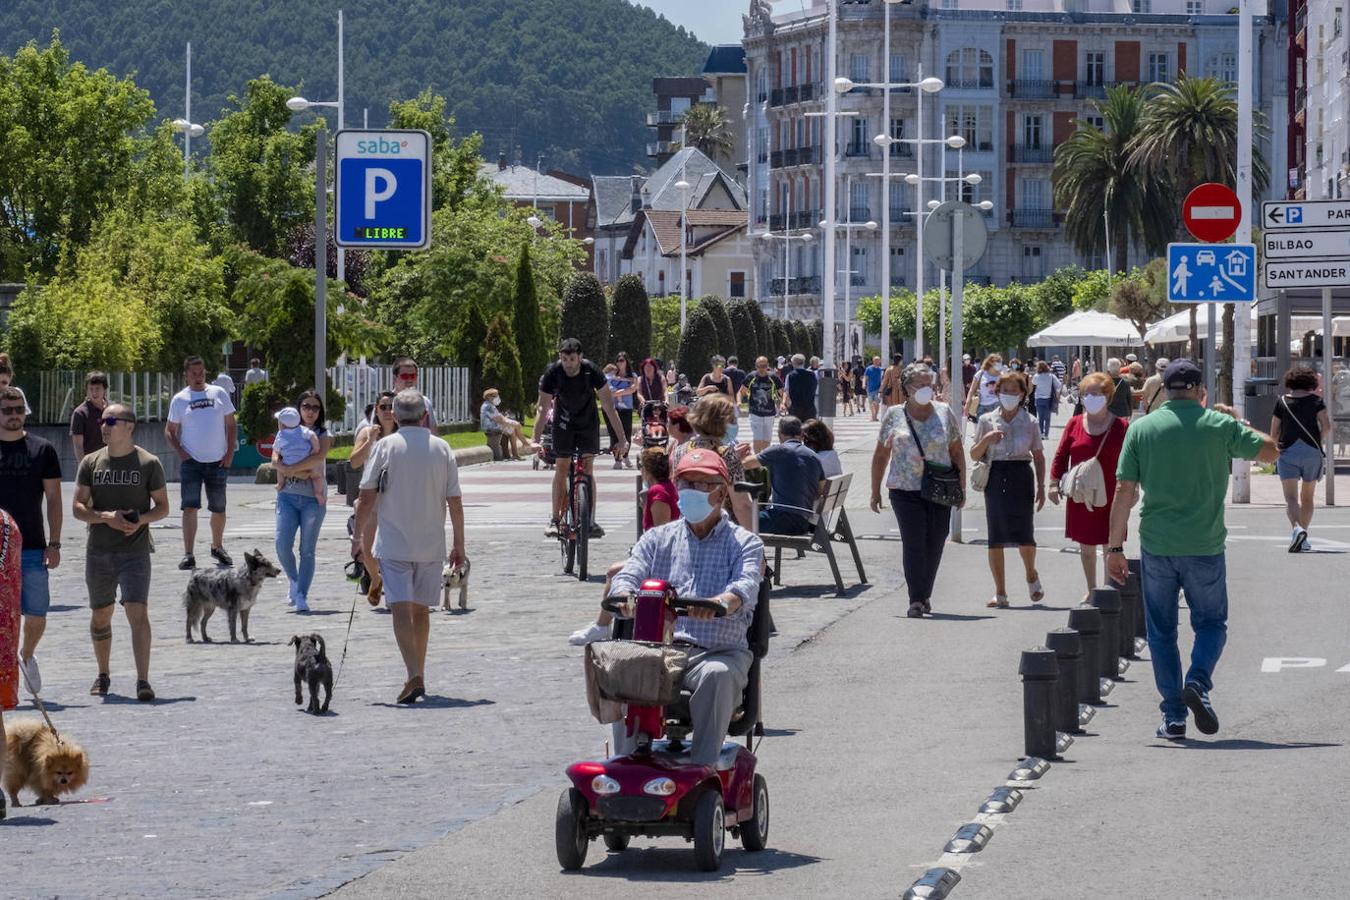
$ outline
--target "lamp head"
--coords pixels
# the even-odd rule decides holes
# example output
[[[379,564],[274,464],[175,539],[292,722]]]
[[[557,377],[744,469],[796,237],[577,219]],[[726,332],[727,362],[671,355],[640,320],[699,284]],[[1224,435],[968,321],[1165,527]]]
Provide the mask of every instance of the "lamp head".
[[[295,96],[288,99],[285,104],[288,109],[294,112],[304,111],[310,108],[310,102],[302,96]]]
[[[982,181],[982,177],[980,174],[972,172],[964,177],[964,181],[968,184],[973,185],[979,185]]]
[[[930,210],[934,210],[938,208],[942,203],[936,199],[927,201],[927,205]]]
[[[687,191],[691,188],[691,184],[683,179],[681,179],[672,186],[681,191]]]
[[[192,138],[201,137],[204,133],[205,130],[203,126],[194,123],[189,126],[188,133]]]
[[[594,237],[589,237],[589,236],[582,239],[582,244],[588,246],[593,245],[595,241]]]
[[[920,182],[920,178],[916,173],[912,173],[905,175],[904,180],[911,185],[918,185]]]
[[[962,149],[966,144],[966,140],[961,135],[953,135],[944,140],[947,146],[953,149]]]
[[[813,236],[811,232],[807,232],[800,236],[800,239],[806,242],[813,240]]]
[[[177,118],[172,121],[171,125],[175,131],[182,132],[187,131],[191,124],[185,118]]]
[[[834,88],[837,93],[843,94],[848,92],[854,88],[855,84],[852,80],[846,77],[837,77],[834,82]]]
[[[977,208],[985,212],[991,211],[995,205],[991,202],[993,201],[985,200],[977,204]]]
[[[829,224],[827,220],[820,220],[818,226],[822,229],[827,228]]]
[[[874,136],[873,141],[876,145],[883,147],[887,146],[894,140],[889,136],[883,133]]]
[[[878,229],[878,224],[875,220],[870,220],[865,223],[865,227],[870,230],[874,231]]]
[[[542,219],[532,214],[526,221],[533,228],[539,228],[542,223]]]
[[[934,93],[943,89],[945,85],[942,79],[935,77],[930,77],[922,80],[919,84],[920,89],[928,93]]]

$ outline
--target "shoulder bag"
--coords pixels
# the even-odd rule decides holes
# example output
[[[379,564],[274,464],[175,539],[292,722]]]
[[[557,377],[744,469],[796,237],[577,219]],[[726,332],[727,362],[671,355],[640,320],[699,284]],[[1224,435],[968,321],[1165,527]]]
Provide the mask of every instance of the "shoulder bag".
[[[990,466],[986,457],[979,460],[973,461],[970,470],[969,483],[972,490],[983,492],[986,489],[990,474]]]
[[[937,504],[950,507],[958,507],[963,503],[965,498],[958,469],[954,466],[934,463],[927,461],[920,438],[917,433],[907,410],[902,408],[906,421],[923,463],[923,472],[921,478],[920,496],[924,499]],[[947,427],[944,421],[944,432]]]
[[[1325,451],[1320,442],[1316,441],[1303,424],[1292,411],[1288,404],[1286,395],[1282,395],[1280,400],[1289,415],[1299,427],[1299,428],[1308,439],[1318,450],[1320,455],[1325,459],[1326,456]]]
[[[1059,482],[1059,492],[1065,498],[1082,504],[1090,510],[1106,505],[1110,498],[1106,496],[1105,479],[1098,458],[1104,446],[1117,426],[1113,420],[1101,437],[1097,450],[1091,458],[1075,465],[1065,472]],[[1082,421],[1082,427],[1086,434],[1086,422]]]

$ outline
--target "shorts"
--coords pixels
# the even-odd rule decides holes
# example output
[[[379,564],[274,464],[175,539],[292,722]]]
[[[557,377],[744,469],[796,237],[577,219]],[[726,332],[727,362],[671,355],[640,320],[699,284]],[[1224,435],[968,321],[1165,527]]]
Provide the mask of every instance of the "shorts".
[[[122,604],[147,603],[151,577],[151,557],[149,552],[106,552],[92,551],[87,554],[85,575],[90,608],[95,610],[111,606],[117,598],[117,591],[120,586]]]
[[[202,486],[206,488],[208,510],[213,513],[224,513],[226,509],[226,487],[228,472],[218,461],[205,463],[189,458],[180,464],[181,509],[200,509]]]
[[[577,430],[562,427],[555,422],[552,433],[553,449],[554,455],[559,458],[569,458],[576,448],[583,456],[592,455],[598,455],[600,446],[599,425],[597,421],[591,427]]]
[[[21,611],[24,616],[46,618],[50,604],[49,581],[49,572],[45,563],[45,550],[25,550],[21,554],[21,571],[22,575],[21,596]]]
[[[441,603],[444,562],[412,562],[392,560],[380,560],[380,573],[383,580],[383,589],[386,603],[390,605],[402,602],[411,602],[430,607],[438,607]]]
[[[775,416],[765,416],[750,414],[752,440],[756,442],[773,442]]]
[[[1320,451],[1300,438],[1287,448],[1281,450],[1276,465],[1277,476],[1282,480],[1300,480],[1306,483],[1314,483],[1321,479],[1324,461]]]
[[[867,398],[869,403],[879,405],[881,401],[880,390],[867,391]]]

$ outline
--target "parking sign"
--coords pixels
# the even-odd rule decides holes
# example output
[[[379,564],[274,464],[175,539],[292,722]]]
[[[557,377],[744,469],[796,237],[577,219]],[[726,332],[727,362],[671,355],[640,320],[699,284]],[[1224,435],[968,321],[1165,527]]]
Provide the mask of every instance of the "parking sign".
[[[344,129],[336,134],[335,214],[335,240],[338,246],[352,248],[425,249],[430,243],[431,190],[430,186],[431,138],[426,131],[389,129],[377,130]]]

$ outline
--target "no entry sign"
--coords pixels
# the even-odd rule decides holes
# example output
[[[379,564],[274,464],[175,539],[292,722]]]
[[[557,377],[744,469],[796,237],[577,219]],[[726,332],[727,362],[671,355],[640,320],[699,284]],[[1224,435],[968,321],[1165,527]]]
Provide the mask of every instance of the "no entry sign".
[[[1241,204],[1235,192],[1225,185],[1214,183],[1204,183],[1193,189],[1186,198],[1183,205],[1183,219],[1188,230],[1197,240],[1205,242],[1217,242],[1224,241],[1235,233],[1241,217]]]

